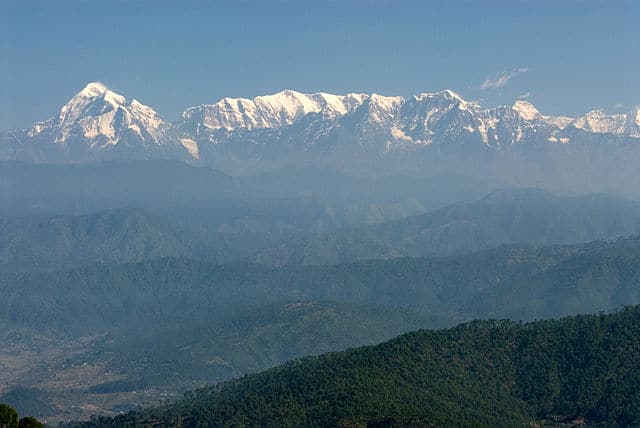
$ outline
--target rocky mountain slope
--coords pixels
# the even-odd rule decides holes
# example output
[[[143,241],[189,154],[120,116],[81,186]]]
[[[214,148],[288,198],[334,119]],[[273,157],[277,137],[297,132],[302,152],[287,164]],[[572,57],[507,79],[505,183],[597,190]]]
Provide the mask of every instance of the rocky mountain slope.
[[[485,107],[448,90],[406,97],[363,94],[334,95],[325,93],[305,94],[290,90],[252,99],[226,98],[215,103],[187,108],[178,122],[168,123],[151,108],[117,94],[98,82],[88,85],[78,93],[52,118],[24,130],[9,130],[0,137],[0,158],[41,162],[71,162],[112,159],[175,159],[211,166],[230,173],[253,173],[290,165],[319,165],[372,174],[388,171],[422,174],[426,171],[464,171],[475,176],[488,176],[515,184],[533,184],[537,181],[554,180],[573,187],[584,182],[586,171],[598,170],[606,183],[587,183],[594,190],[605,190],[612,175],[620,184],[632,177],[620,162],[635,162],[640,156],[640,106],[625,114],[608,115],[597,110],[578,118],[545,115],[529,102],[520,100],[509,106]]]

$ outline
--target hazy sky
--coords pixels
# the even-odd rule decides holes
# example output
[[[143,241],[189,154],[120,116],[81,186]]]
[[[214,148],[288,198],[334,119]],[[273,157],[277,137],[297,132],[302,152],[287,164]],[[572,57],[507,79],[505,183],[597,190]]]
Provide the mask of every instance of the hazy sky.
[[[331,1],[227,1],[223,2],[151,1],[0,0],[0,32],[2,55],[0,66],[0,129],[23,127],[52,116],[72,95],[90,81],[99,80],[123,95],[136,98],[158,110],[168,120],[176,120],[184,107],[213,102],[224,96],[251,97],[288,88],[306,92],[373,92],[389,95],[407,95],[449,88],[486,105],[509,104],[522,95],[538,106],[543,113],[578,115],[596,107],[610,112],[627,110],[640,103],[640,1],[573,1],[569,0],[537,1]]]

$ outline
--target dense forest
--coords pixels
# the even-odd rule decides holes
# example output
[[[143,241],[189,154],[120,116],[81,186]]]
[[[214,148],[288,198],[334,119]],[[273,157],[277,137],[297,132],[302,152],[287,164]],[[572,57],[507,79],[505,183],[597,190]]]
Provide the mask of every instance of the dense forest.
[[[293,302],[285,304],[273,304],[255,308],[247,313],[195,324],[188,323],[156,329],[144,335],[125,336],[108,342],[82,357],[87,361],[106,361],[109,369],[127,373],[126,379],[95,385],[88,390],[92,393],[120,392],[162,385],[188,385],[213,383],[270,368],[291,359],[345,349],[356,345],[375,344],[411,330],[445,324],[443,320],[416,314],[406,310],[364,307],[358,305],[330,302]]]
[[[46,426],[44,424],[35,418],[30,416],[19,418],[18,412],[13,408],[3,403],[0,403],[0,427],[5,428],[43,428]]]
[[[508,321],[475,321],[445,330],[424,330],[406,334],[383,344],[297,360],[259,374],[188,393],[183,400],[175,404],[132,413],[114,418],[94,418],[91,422],[68,425],[90,427],[148,424],[195,426],[522,426],[539,421],[585,423],[589,425],[636,426],[640,424],[640,323],[640,306],[626,308],[613,314],[585,315],[525,324]]]
[[[109,396],[131,393],[127,403],[135,399],[134,393],[155,388],[168,388],[171,394],[273,367],[291,359],[378,342],[410,330],[449,326],[475,318],[507,318],[524,321],[582,313],[616,310],[624,305],[640,303],[639,279],[640,239],[636,237],[577,245],[544,247],[506,246],[460,256],[360,261],[336,265],[270,267],[244,262],[221,265],[201,260],[165,258],[122,264],[96,264],[54,272],[6,272],[0,280],[0,323],[3,332],[0,338],[17,343],[27,352],[52,338],[61,337],[65,343],[87,337],[91,342],[76,344],[77,351],[59,361],[45,364],[28,376],[16,377],[13,384],[42,388],[39,379],[86,365],[99,370],[89,383],[78,383],[75,390],[78,397],[103,402]],[[71,396],[65,391],[46,391],[44,405],[25,407],[43,411],[35,416],[59,415]],[[9,404],[31,403],[27,390],[8,390]],[[111,405],[112,412],[132,407]],[[86,375],[77,370],[73,376],[80,380]]]
[[[172,162],[112,162],[66,166],[7,163],[1,167],[0,244],[0,335],[4,387],[0,391],[0,397],[23,413],[53,421],[90,417],[91,412],[113,415],[142,403],[148,405],[174,399],[185,391],[271,368],[292,359],[379,343],[411,330],[450,327],[473,319],[504,318],[523,321],[611,310],[639,303],[640,203],[613,195],[553,193],[538,189],[505,189],[453,174],[436,174],[427,181],[403,176],[357,177],[321,168],[289,168],[252,176],[232,177],[207,168],[195,168]]]
[[[5,298],[0,303],[0,321],[8,326],[30,327],[52,332],[70,332],[86,334],[109,329],[113,331],[154,329],[184,323],[205,322],[252,310],[261,305],[297,301],[331,301],[369,306],[404,307],[427,315],[450,318],[453,323],[474,318],[501,317],[526,320],[614,309],[624,305],[640,303],[640,292],[636,286],[639,277],[640,239],[635,237],[570,246],[535,247],[507,246],[461,256],[375,260],[327,266],[288,266],[276,268],[247,263],[219,265],[190,259],[168,258],[118,265],[97,264],[76,269],[49,273],[8,273],[0,279],[0,290]]]

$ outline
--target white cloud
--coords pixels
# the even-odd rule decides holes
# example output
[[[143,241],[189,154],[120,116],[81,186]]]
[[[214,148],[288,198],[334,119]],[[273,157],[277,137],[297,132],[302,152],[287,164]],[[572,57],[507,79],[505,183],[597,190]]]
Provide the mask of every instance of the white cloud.
[[[484,82],[481,84],[480,88],[484,90],[489,89],[494,89],[503,87],[513,78],[521,74],[528,72],[528,68],[521,67],[505,72],[501,73],[495,76],[486,78]]]
[[[617,103],[612,106],[612,108],[615,110],[620,110],[624,108],[624,104],[618,103]]]
[[[531,97],[531,93],[529,92],[527,92],[518,96],[518,99],[527,99]]]

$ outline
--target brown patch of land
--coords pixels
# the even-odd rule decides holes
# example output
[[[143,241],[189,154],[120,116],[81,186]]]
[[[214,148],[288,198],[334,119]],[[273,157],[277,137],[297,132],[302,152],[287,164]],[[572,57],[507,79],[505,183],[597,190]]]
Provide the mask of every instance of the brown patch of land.
[[[159,389],[152,388],[123,392],[97,394],[89,392],[90,387],[126,378],[124,374],[112,371],[96,350],[103,338],[99,336],[82,338],[74,340],[35,335],[25,331],[10,331],[3,334],[0,340],[4,346],[0,346],[0,396],[15,387],[36,388],[45,392],[54,411],[51,415],[37,415],[46,423],[54,425],[61,421],[76,420],[85,420],[96,414],[113,416],[132,408],[158,404],[178,398],[180,392],[171,387]]]

